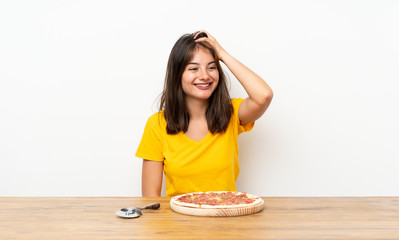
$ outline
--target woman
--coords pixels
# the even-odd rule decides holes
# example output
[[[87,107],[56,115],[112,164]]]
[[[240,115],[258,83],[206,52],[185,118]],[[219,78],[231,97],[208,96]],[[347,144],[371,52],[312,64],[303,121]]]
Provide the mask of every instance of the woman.
[[[163,176],[164,171],[166,180],[166,196],[173,196],[190,192],[221,191],[236,191],[235,182],[239,172],[237,138],[240,133],[251,130],[254,125],[254,121],[261,117],[268,107],[274,94],[271,89],[260,77],[238,61],[222,48],[215,38],[205,31],[199,31],[195,33],[183,35],[175,44],[169,57],[164,88],[161,99],[160,111],[149,118],[147,122],[141,142],[136,153],[136,157],[143,158],[142,181],[142,196],[160,196]],[[248,95],[246,99],[230,99],[226,82],[226,78],[220,66],[219,60],[225,64],[244,88]]]

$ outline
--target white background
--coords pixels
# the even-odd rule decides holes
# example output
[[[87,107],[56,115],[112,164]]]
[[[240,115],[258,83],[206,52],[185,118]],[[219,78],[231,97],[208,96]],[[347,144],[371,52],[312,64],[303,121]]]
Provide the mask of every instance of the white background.
[[[269,109],[250,132],[239,136],[241,172],[237,182],[238,190],[264,196],[399,196],[399,116],[398,112],[399,66],[399,1],[394,1],[200,1],[0,1],[0,196],[141,196],[141,159],[134,157],[146,120],[158,107],[157,99],[162,89],[168,55],[175,41],[183,34],[205,29],[215,36],[226,50],[266,80],[274,91],[275,96]],[[231,73],[231,97],[247,97],[245,92]]]

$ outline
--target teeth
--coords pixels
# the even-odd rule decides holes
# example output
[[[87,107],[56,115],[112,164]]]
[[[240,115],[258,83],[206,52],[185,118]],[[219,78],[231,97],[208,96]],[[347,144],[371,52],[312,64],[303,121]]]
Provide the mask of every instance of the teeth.
[[[197,84],[196,86],[202,87],[206,87],[210,85],[210,83],[206,84]]]

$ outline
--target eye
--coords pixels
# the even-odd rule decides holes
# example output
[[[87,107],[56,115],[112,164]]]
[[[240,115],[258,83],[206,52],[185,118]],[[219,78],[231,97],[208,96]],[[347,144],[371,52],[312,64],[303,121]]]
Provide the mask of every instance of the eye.
[[[191,68],[190,68],[187,70],[194,71],[198,70],[199,69],[195,67]]]
[[[208,69],[215,70],[218,68],[215,66],[211,66],[213,67],[209,67]]]

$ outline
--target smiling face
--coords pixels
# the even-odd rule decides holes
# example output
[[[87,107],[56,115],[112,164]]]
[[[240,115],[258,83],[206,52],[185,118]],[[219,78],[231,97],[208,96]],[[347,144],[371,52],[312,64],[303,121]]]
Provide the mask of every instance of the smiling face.
[[[213,56],[209,50],[201,47],[195,49],[193,53],[193,57],[186,66],[182,75],[181,82],[182,80],[182,87],[185,94],[185,98],[186,102],[192,100],[208,100],[217,87],[219,80],[219,73],[217,65]]]

